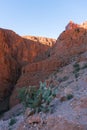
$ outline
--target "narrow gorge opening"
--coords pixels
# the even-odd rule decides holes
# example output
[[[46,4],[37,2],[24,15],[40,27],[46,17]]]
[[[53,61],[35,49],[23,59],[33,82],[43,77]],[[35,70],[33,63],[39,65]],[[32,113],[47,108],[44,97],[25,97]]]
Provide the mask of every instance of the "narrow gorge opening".
[[[13,91],[18,79],[19,79],[19,78],[21,74],[21,67],[17,67],[16,70],[15,74],[16,72],[16,76],[13,77],[13,81],[8,80],[8,82],[10,82],[9,90],[5,90],[5,93],[8,93],[6,97],[5,96],[1,102],[0,100],[0,118],[6,111],[10,110],[9,101],[10,103],[10,97]]]

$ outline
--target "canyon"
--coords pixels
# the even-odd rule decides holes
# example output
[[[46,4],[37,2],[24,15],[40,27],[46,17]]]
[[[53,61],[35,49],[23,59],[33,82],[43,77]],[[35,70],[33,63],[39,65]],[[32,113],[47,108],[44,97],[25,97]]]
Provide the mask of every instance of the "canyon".
[[[10,30],[2,29],[0,29],[0,105],[3,107],[0,107],[1,110],[0,111],[5,111],[9,106],[9,95],[11,95],[12,91],[17,83],[18,79],[22,76],[24,72],[23,73],[22,68],[29,64],[33,63],[38,61],[38,62],[42,60],[42,59],[46,59],[48,57],[49,53],[51,47],[54,46],[56,40],[54,39],[41,38],[40,42],[38,37],[36,41],[35,40],[31,40],[32,38],[36,38],[34,37],[27,39],[21,37],[14,32]],[[32,84],[28,84],[26,85],[30,85]],[[28,77],[27,78],[28,80]]]
[[[51,126],[51,121],[54,126],[55,123],[54,130],[58,129],[59,126],[60,130],[64,130],[63,125],[64,123],[65,127],[65,130],[69,129],[70,127],[70,130],[85,130],[87,129],[87,125],[85,122],[87,121],[86,117],[84,117],[84,122],[82,119],[82,125],[80,122],[80,125],[75,127],[77,121],[77,117],[76,116],[86,116],[82,113],[76,114],[74,118],[72,114],[70,119],[74,122],[73,123],[69,122],[69,118],[68,109],[68,107],[70,111],[72,107],[72,111],[70,112],[74,112],[74,114],[79,113],[76,111],[83,111],[87,114],[85,110],[83,110],[83,108],[85,109],[87,104],[85,104],[86,99],[86,95],[83,93],[86,93],[87,83],[86,72],[81,69],[79,78],[78,79],[74,77],[73,76],[73,64],[78,63],[83,69],[83,63],[84,65],[87,61],[87,21],[82,24],[77,24],[71,21],[70,21],[63,32],[61,33],[57,39],[47,38],[43,37],[29,36],[20,36],[14,32],[10,30],[0,28],[0,107],[1,105],[0,110],[1,113],[9,109],[10,109],[14,108],[18,103],[19,105],[19,100],[17,99],[18,91],[19,88],[33,86],[39,87],[40,81],[44,82],[45,81],[47,82],[48,86],[53,85],[51,86],[56,86],[61,89],[57,96],[57,98],[59,105],[61,109],[57,108],[55,109],[57,109],[55,113],[59,115],[64,115],[61,117],[56,117],[55,114],[47,117],[47,122],[45,130],[52,129]],[[72,100],[73,101],[68,102],[69,104],[65,103],[63,105],[59,103],[59,99],[65,95],[61,95],[61,90],[65,92],[70,90],[71,91],[72,90],[74,95],[77,97]],[[64,74],[67,74],[69,78],[70,76],[70,81],[65,82],[63,81],[59,81],[59,77],[66,75]],[[69,85],[66,85],[70,88],[64,88],[64,84],[65,85],[69,83],[68,82],[73,82]],[[63,113],[63,108],[65,108],[66,110],[67,114]],[[19,128],[18,130],[20,130],[20,128],[23,128],[23,124],[21,123]],[[85,92],[81,93],[82,89],[82,85],[85,90]],[[78,89],[81,94],[80,96],[79,94],[76,88],[78,85]],[[77,102],[80,102],[80,107]],[[55,119],[58,119],[58,125],[57,124],[57,120]],[[42,129],[44,130],[44,128],[42,125]],[[63,123],[61,125],[61,120]],[[78,95],[79,95],[79,99],[78,100]],[[76,123],[74,120],[75,117]],[[72,104],[71,108],[70,105],[71,104]],[[30,130],[34,129],[31,128]],[[63,69],[62,71],[60,70]],[[67,104],[67,108],[66,107]]]
[[[81,53],[86,51],[87,49],[86,40],[87,42],[87,30],[83,28],[78,26],[75,27],[71,29],[65,31],[61,34],[60,35],[56,41],[56,43],[50,48],[51,49],[46,51],[48,52],[45,52],[44,56],[41,57],[41,60],[35,61],[35,64],[33,61],[31,64],[29,63],[26,65],[22,67],[22,74],[18,80],[15,86],[14,90],[10,99],[10,106],[12,106],[18,102],[18,101],[15,97],[17,96],[17,92],[18,88],[25,86],[34,85],[39,86],[39,82],[44,80],[49,77],[50,74],[55,71],[59,69],[58,68],[63,66],[67,64],[72,61],[73,58]],[[13,104],[13,100],[15,101]],[[72,26],[71,24],[70,26]]]

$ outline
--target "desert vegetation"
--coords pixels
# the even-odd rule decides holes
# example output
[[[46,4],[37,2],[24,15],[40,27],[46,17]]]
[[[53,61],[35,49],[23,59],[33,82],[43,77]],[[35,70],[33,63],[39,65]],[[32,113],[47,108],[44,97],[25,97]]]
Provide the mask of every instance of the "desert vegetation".
[[[38,90],[36,87],[37,86],[22,87],[24,88],[19,89],[19,90],[18,94],[19,93],[18,97],[25,107],[25,108],[28,107],[32,109],[33,109],[34,113],[40,112],[41,111],[46,112],[51,110],[50,103],[54,98],[56,96],[57,90],[56,88],[51,88],[46,86],[46,82],[42,83],[43,82],[40,82],[40,86]]]

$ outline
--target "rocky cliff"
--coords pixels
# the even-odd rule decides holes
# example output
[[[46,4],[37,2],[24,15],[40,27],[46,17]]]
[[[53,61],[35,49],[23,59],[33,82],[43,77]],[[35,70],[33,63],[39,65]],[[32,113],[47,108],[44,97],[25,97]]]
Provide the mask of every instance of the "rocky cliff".
[[[17,93],[17,89],[20,87],[32,85],[34,85],[38,86],[40,81],[44,81],[52,72],[56,71],[61,67],[71,62],[76,57],[80,54],[86,51],[87,51],[87,31],[84,27],[76,26],[75,26],[71,29],[65,30],[58,38],[55,45],[54,45],[52,49],[50,49],[49,54],[47,58],[34,63],[28,64],[23,67],[22,68],[22,74],[18,80],[12,95],[10,101],[10,106],[13,106],[14,104],[12,101],[15,100],[15,103],[16,105],[16,100],[15,98]]]
[[[49,105],[50,111],[45,113],[46,112],[41,111],[40,113],[31,113],[31,109],[29,108],[26,109],[24,114],[22,104],[19,104],[13,107],[0,118],[0,130],[10,130],[8,129],[17,130],[38,130],[36,129],[43,130],[69,130],[87,130],[87,50],[86,52],[79,54],[72,62],[67,65],[60,68],[49,76],[48,79],[46,79],[47,86],[54,89],[56,88],[57,91],[56,96],[50,103]]]
[[[2,29],[0,29],[0,105],[3,107],[0,107],[0,111],[5,110],[9,107],[8,104],[9,95],[10,95],[14,87],[14,86],[19,78],[22,74],[24,72],[20,72],[22,71],[22,67],[33,62],[40,61],[42,56],[44,60],[46,57],[47,59],[49,50],[54,44],[55,42],[54,38],[53,40],[51,39],[47,40],[47,38],[43,38],[43,40],[46,39],[46,44],[38,40],[36,41],[31,38],[29,39],[31,40],[27,39],[21,37],[14,32],[10,30]],[[4,108],[3,106],[4,104]]]
[[[61,67],[73,61],[77,56],[86,51],[87,51],[87,37],[86,22],[80,25],[71,22],[66,26],[68,26],[68,30],[67,27],[64,32],[61,33],[57,40],[53,39],[38,37],[31,36],[27,36],[21,37],[14,32],[9,30],[1,29],[0,30],[0,52],[1,57],[0,70],[0,89],[1,93],[0,98],[1,103],[3,104],[3,101],[6,100],[10,93],[12,93],[10,99],[10,105],[11,107],[18,103],[18,100],[16,99],[17,93],[18,88],[26,86],[33,85],[39,86],[39,82],[44,80],[49,77],[49,76],[52,72],[56,71]],[[13,88],[13,93],[12,91]]]
[[[10,112],[7,112],[7,115],[4,115],[3,119],[9,119],[5,123],[1,120],[0,125],[1,130],[9,129],[9,121],[12,121],[8,117],[10,118],[20,113],[16,113],[21,109],[18,105],[16,108],[12,106],[14,106],[19,103],[17,96],[17,90],[22,87],[26,86],[34,85],[38,87],[40,81],[45,81],[49,87],[57,88],[58,90],[56,97],[50,105],[53,107],[52,113],[41,113],[34,115],[28,116],[30,115],[20,115],[19,117],[15,117],[17,121],[17,124],[11,127],[15,130],[25,130],[29,129],[32,130],[37,129],[46,130],[51,129],[58,130],[58,129],[62,130],[66,129],[75,130],[87,130],[87,110],[86,112],[87,105],[86,100],[87,102],[87,71],[86,73],[87,67],[87,21],[80,25],[79,24],[75,24],[71,21],[66,27],[64,31],[60,35],[57,40],[45,38],[40,37],[28,36],[21,37],[14,32],[10,30],[0,29],[0,112],[5,111],[8,107],[12,108]],[[27,113],[29,113],[29,108]],[[72,95],[72,98],[69,97]],[[9,98],[10,95],[10,100]]]
[[[72,21],[70,21],[65,28],[65,30],[68,30],[80,27],[81,28],[87,29],[87,21],[86,21],[81,24],[77,24]]]

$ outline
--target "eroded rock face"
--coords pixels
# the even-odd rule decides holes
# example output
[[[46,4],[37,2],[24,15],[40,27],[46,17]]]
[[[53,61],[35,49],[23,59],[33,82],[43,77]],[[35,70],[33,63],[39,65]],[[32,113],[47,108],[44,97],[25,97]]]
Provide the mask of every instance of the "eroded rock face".
[[[31,36],[23,36],[23,38],[24,38],[38,42],[39,42],[45,45],[52,46],[55,44],[55,39],[43,37],[39,37]]]
[[[5,46],[7,45],[9,49],[6,49],[6,57],[9,53],[10,61],[10,62],[15,63],[15,68],[18,69],[11,74],[12,75],[13,74],[17,77],[16,81],[17,80],[12,94],[10,100],[10,105],[11,107],[18,103],[18,100],[16,99],[17,91],[18,88],[26,86],[33,85],[39,86],[39,82],[42,81],[43,81],[53,72],[58,70],[59,68],[60,67],[65,65],[72,61],[73,59],[79,55],[87,50],[87,29],[81,26],[74,26],[74,22],[73,25],[71,29],[66,29],[59,37],[56,42],[56,44],[54,44],[55,40],[39,37],[28,36],[24,37],[25,38],[19,36],[13,32],[11,30],[11,32],[4,30],[3,30],[5,34],[4,34],[3,38],[5,42]],[[11,69],[10,72],[12,72]],[[13,73],[17,72],[16,73],[16,74]],[[13,63],[13,65],[12,68],[14,65]],[[12,82],[13,84],[13,79]],[[5,82],[0,82],[3,83]]]
[[[8,107],[8,101],[9,93],[10,95],[13,88],[13,84],[14,85],[17,79],[17,69],[18,69],[16,60],[12,57],[11,52],[11,48],[9,35],[10,35],[13,33],[11,31],[10,34],[8,33],[10,32],[6,30],[6,31],[2,29],[0,29],[0,107],[1,105],[0,110],[0,112],[6,110]],[[3,102],[4,101],[6,102]]]
[[[0,126],[1,130],[6,129],[6,130],[10,128],[16,130],[38,130],[36,129],[43,130],[83,130],[87,130],[87,50],[86,52],[80,55],[79,56],[78,58],[71,63],[59,69],[59,71],[51,75],[50,76],[46,81],[47,83],[48,81],[48,86],[55,87],[55,85],[58,90],[56,96],[49,105],[50,109],[50,112],[45,112],[47,113],[42,112],[38,113],[34,113],[33,114],[32,109],[28,108],[26,109],[25,114],[23,114],[19,115],[20,111],[23,110],[23,107],[19,105],[16,106],[12,108],[9,112],[5,113],[3,117],[0,122]],[[14,125],[10,126],[9,125],[9,120],[10,122],[12,118],[16,120],[16,122]],[[80,69],[75,73],[73,73],[75,69],[75,65],[78,64]],[[72,98],[67,98],[68,94],[69,95],[71,94],[73,95]],[[78,61],[79,57],[81,60],[81,58],[84,60]],[[75,76],[76,73],[78,73],[78,77]],[[66,99],[61,100],[64,96]],[[14,116],[15,114],[15,118]]]
[[[72,21],[70,21],[65,28],[65,30],[71,30],[69,29],[80,28],[78,27],[82,28],[87,29],[87,21],[86,21],[81,24],[77,24]]]
[[[0,29],[0,103],[2,107],[0,107],[0,111],[3,111],[7,109],[8,105],[8,101],[7,99],[11,93],[17,81],[21,74],[21,71],[22,67],[33,62],[35,62],[41,60],[41,57],[40,59],[39,54],[42,58],[42,55],[44,59],[48,56],[44,55],[45,51],[46,53],[50,47],[49,44],[42,44],[41,42],[37,41],[35,41],[23,38],[19,36],[14,32],[10,30]],[[55,40],[51,41],[54,43],[53,41]],[[3,106],[4,103],[4,108]],[[4,101],[6,102],[3,102]]]
[[[38,86],[40,81],[44,81],[51,73],[57,70],[58,70],[58,68],[67,64],[73,60],[73,58],[77,57],[79,55],[87,50],[87,30],[83,28],[77,27],[74,28],[70,29],[65,31],[61,34],[57,40],[56,44],[54,46],[50,51],[50,55],[44,60],[29,64],[25,65],[22,69],[22,74],[17,82],[16,86],[15,87],[14,91],[11,97],[11,99],[10,103],[12,107],[13,105],[12,101],[15,100],[16,103],[15,96],[17,93],[17,89],[20,87],[32,85],[34,85]]]
[[[70,21],[66,27],[64,28],[67,30],[68,30],[79,27],[79,25],[74,23],[73,21]]]

